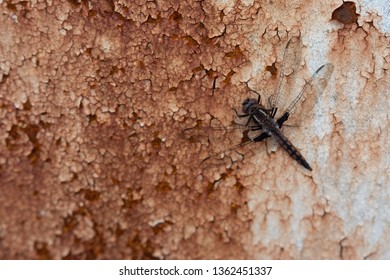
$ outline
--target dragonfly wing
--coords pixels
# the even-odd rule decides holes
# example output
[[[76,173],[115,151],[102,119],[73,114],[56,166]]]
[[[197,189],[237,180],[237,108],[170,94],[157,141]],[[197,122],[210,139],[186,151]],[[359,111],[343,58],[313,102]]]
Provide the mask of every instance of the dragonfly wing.
[[[293,36],[288,42],[286,46],[284,51],[282,64],[278,80],[278,84],[273,94],[270,98],[270,109],[274,110],[273,115],[274,117],[276,113],[275,109],[281,110],[283,106],[283,102],[286,100],[285,91],[283,89],[287,82],[291,83],[291,87],[293,86],[296,75],[300,66],[302,54],[302,45],[300,36]]]
[[[245,157],[251,154],[249,145],[254,143],[253,139],[261,133],[262,133],[262,129],[258,125],[250,123],[249,125],[245,125],[236,123],[231,125],[225,126],[219,121],[217,119],[213,119],[209,126],[188,128],[183,131],[185,133],[186,137],[192,139],[192,142],[198,142],[207,146],[206,150],[201,151],[200,155],[199,163],[201,166],[208,165],[228,165],[234,160]]]
[[[304,85],[299,93],[290,104],[287,108],[286,111],[290,116],[294,114],[295,111],[299,110],[299,118],[302,119],[308,117],[307,113],[311,112],[317,101],[319,97],[322,93],[326,87],[334,69],[333,64],[329,63],[323,65],[319,68],[316,71],[311,77]]]

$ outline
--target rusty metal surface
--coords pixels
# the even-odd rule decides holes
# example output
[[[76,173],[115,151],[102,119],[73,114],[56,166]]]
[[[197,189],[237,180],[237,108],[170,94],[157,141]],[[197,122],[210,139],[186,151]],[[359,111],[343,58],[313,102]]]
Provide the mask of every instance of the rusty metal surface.
[[[0,1],[0,259],[335,259],[390,258],[389,137],[389,36],[383,10],[365,2],[315,1],[62,1],[40,3],[23,1]],[[300,33],[303,45],[302,78],[308,78],[322,63],[334,63],[335,69],[331,81],[313,110],[298,127],[284,128],[284,132],[305,155],[314,171],[307,172],[273,143],[259,143],[250,155],[236,156],[230,164],[198,165],[199,161],[211,150],[207,138],[183,137],[183,129],[197,125],[207,125],[212,118],[227,126],[233,119],[232,107],[239,108],[241,102],[248,94],[248,86],[264,95],[264,100],[274,91],[285,44],[290,37]],[[226,138],[227,145],[234,145],[235,138]]]

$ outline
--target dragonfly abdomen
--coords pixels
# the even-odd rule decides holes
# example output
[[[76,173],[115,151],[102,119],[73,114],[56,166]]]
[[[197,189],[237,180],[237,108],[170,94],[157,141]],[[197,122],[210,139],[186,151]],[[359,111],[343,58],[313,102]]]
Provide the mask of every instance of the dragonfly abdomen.
[[[308,163],[305,159],[297,149],[288,139],[288,138],[283,135],[279,129],[274,129],[270,132],[274,138],[283,149],[294,159],[304,167],[309,170],[312,171],[312,169]]]

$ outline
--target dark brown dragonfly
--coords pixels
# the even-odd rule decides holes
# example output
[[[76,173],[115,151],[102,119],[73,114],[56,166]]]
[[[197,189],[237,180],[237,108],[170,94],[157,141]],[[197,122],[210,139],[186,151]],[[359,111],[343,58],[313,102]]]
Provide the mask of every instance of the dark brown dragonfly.
[[[214,130],[242,130],[246,136],[242,142],[223,151],[211,154],[201,162],[205,162],[212,158],[224,153],[238,149],[240,147],[256,142],[260,142],[270,137],[274,138],[279,145],[294,159],[305,168],[312,171],[312,168],[295,146],[291,142],[281,131],[282,126],[292,115],[298,119],[307,117],[306,112],[310,112],[314,106],[319,96],[324,90],[333,71],[334,67],[331,63],[323,65],[317,69],[310,79],[305,82],[300,91],[294,94],[289,86],[294,80],[300,66],[302,47],[300,36],[290,38],[287,44],[284,51],[282,64],[278,79],[278,84],[275,91],[268,99],[268,107],[261,104],[261,95],[253,90],[249,90],[258,96],[255,98],[246,98],[242,103],[242,113],[240,114],[235,110],[236,115],[240,119],[247,118],[244,124],[236,124],[230,127],[222,126],[215,126],[210,128]]]

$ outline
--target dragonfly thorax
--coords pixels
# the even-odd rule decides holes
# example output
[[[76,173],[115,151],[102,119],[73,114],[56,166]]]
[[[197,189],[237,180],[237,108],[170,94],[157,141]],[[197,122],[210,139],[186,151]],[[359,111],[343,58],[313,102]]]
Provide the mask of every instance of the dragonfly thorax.
[[[251,98],[247,98],[243,101],[242,105],[242,109],[243,113],[248,114],[249,114],[253,113],[256,108],[258,107],[258,103],[257,99]]]

